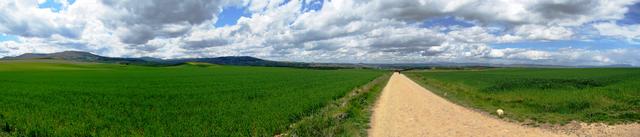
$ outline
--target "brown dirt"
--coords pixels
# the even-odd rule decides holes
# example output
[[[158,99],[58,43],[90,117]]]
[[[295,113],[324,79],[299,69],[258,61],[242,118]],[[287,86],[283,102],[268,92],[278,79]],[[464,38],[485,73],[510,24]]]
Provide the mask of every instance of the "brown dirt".
[[[601,123],[596,123],[590,124],[579,122],[572,122],[564,126],[555,125],[547,126],[542,126],[543,128],[548,129],[561,133],[573,135],[578,136],[603,137],[607,136],[616,137],[640,137],[640,124],[629,124],[613,125],[609,125]]]
[[[593,125],[582,125],[581,127],[571,126],[559,126],[557,129],[532,127],[505,121],[493,116],[466,108],[450,102],[425,89],[402,74],[394,73],[384,90],[374,109],[372,120],[372,125],[368,132],[370,136],[377,137],[401,137],[446,136],[515,136],[519,137],[538,136],[550,137],[555,136],[638,136],[640,131],[637,124],[630,126],[623,125],[598,127]]]

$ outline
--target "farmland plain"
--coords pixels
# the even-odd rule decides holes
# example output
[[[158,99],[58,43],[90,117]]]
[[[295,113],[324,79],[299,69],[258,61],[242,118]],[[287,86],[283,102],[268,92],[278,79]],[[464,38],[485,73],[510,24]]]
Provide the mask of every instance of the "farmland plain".
[[[364,85],[382,75],[384,71],[359,69],[321,70],[285,68],[224,66],[201,64],[191,64],[169,67],[149,67],[108,64],[53,62],[0,62],[0,130],[0,136],[178,136],[272,136],[285,131],[290,124],[314,113],[331,101],[343,97],[355,88]]]
[[[562,68],[554,69],[520,68],[501,68],[497,69],[473,70],[433,70],[404,72],[415,81],[439,95],[461,105],[478,109],[495,114],[496,109],[504,109],[506,117],[520,121],[527,121],[535,123],[558,123],[563,124],[574,120],[585,122],[622,123],[640,122],[640,69],[632,68]]]

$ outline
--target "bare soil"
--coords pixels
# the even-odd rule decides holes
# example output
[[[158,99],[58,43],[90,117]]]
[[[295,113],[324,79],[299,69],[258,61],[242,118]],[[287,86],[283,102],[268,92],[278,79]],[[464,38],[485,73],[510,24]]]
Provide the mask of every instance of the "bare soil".
[[[636,124],[620,125],[612,126],[593,124],[589,125],[581,123],[571,124],[563,126],[537,127],[533,127],[506,121],[485,113],[480,112],[460,106],[438,96],[422,87],[405,76],[398,73],[394,73],[384,90],[374,109],[369,135],[375,137],[402,137],[435,136],[515,136],[519,137],[540,136],[548,137],[559,136],[640,136],[640,126]]]

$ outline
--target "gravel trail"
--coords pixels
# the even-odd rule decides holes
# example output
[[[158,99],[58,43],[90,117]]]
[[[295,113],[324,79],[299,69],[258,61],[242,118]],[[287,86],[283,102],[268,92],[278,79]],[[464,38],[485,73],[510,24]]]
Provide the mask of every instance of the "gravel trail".
[[[524,126],[508,122],[471,110],[450,102],[436,95],[422,87],[405,76],[394,72],[388,84],[385,88],[374,109],[372,120],[372,126],[369,131],[369,135],[375,137],[415,137],[438,136],[490,136],[494,137],[505,136],[515,136],[519,137],[538,136],[550,137],[559,136],[568,136],[568,135],[550,131],[543,129]]]

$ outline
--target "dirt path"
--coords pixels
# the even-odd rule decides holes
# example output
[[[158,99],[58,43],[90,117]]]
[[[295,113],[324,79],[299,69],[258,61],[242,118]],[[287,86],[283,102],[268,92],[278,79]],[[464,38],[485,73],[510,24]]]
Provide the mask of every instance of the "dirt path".
[[[394,73],[383,92],[375,107],[372,119],[372,127],[369,131],[369,135],[375,137],[414,137],[437,136],[515,136],[519,137],[538,136],[552,137],[553,136],[569,136],[538,128],[527,127],[497,119],[493,117],[468,109],[452,103],[436,95],[417,84],[402,74]]]

